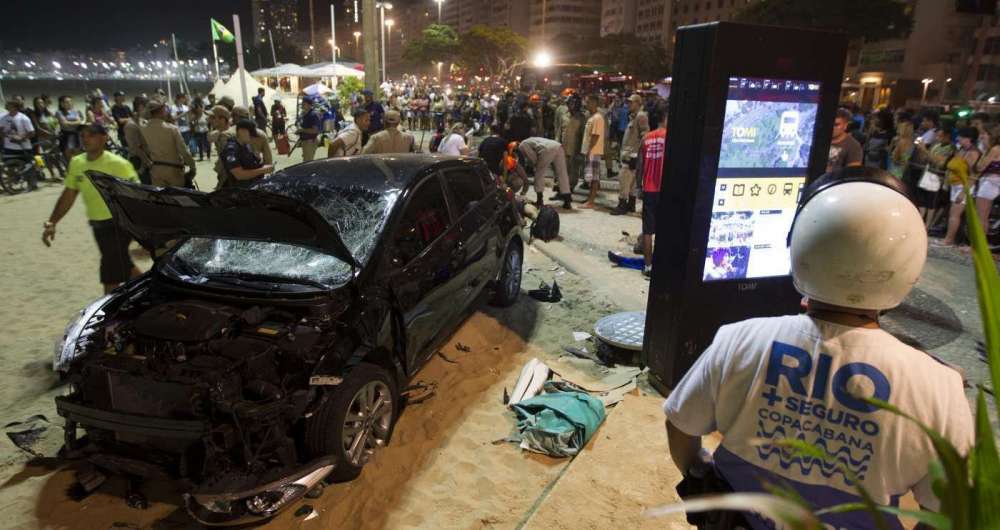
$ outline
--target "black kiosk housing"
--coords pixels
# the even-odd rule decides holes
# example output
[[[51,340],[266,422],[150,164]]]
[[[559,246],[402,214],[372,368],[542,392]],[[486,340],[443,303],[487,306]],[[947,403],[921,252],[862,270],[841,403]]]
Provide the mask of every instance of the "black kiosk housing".
[[[681,28],[677,33],[669,109],[668,137],[657,219],[656,239],[644,337],[643,362],[650,370],[650,382],[665,395],[679,382],[722,325],[755,317],[795,314],[802,300],[792,285],[786,238],[803,185],[825,172],[846,53],[847,37],[838,33],[720,22]]]

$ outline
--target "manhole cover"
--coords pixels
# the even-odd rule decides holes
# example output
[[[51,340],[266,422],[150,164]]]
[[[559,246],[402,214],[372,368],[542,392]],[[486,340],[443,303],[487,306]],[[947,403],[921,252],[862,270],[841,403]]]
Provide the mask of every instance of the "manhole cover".
[[[646,316],[644,311],[616,313],[600,319],[595,325],[595,333],[597,337],[611,345],[628,350],[641,351],[643,344],[644,327]]]

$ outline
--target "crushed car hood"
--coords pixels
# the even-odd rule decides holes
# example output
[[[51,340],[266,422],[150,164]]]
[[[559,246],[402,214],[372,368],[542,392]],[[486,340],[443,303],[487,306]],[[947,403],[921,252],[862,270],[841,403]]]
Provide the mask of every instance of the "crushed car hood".
[[[159,247],[172,239],[194,236],[287,243],[315,249],[330,254],[355,267],[359,266],[334,227],[310,206],[292,198],[268,192],[249,189],[228,188],[209,193],[177,188],[160,188],[127,182],[96,171],[86,172],[109,207],[116,222],[147,248]]]

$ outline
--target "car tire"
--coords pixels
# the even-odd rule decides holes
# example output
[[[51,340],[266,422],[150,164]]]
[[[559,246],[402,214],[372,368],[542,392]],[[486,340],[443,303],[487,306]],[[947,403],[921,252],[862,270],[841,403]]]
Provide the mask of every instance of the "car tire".
[[[317,413],[307,420],[305,431],[305,447],[311,459],[329,455],[335,458],[335,467],[329,478],[336,482],[348,481],[357,477],[375,450],[386,445],[391,436],[399,410],[398,392],[394,380],[387,370],[373,364],[361,363],[352,369],[344,380],[321,407]],[[370,412],[376,403],[380,403],[374,416]]]
[[[515,238],[509,242],[501,263],[494,289],[492,304],[501,307],[508,307],[514,304],[520,294],[523,264],[523,248],[519,240]]]

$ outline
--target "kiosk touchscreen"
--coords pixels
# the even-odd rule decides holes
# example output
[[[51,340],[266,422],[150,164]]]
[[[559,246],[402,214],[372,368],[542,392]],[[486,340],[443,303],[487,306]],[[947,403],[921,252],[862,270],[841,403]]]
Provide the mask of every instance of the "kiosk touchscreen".
[[[740,77],[730,77],[726,101],[722,137],[702,275],[703,281],[726,281],[787,276],[790,271],[790,257],[786,239],[801,191],[805,184],[816,124],[820,83],[815,81]]]
[[[720,325],[750,318],[796,313],[801,299],[792,286],[787,238],[803,187],[825,170],[846,51],[846,37],[834,33],[721,22],[681,28],[677,33],[669,113],[667,151],[657,216],[653,263],[643,354],[653,385],[665,393],[675,386],[710,342]]]

